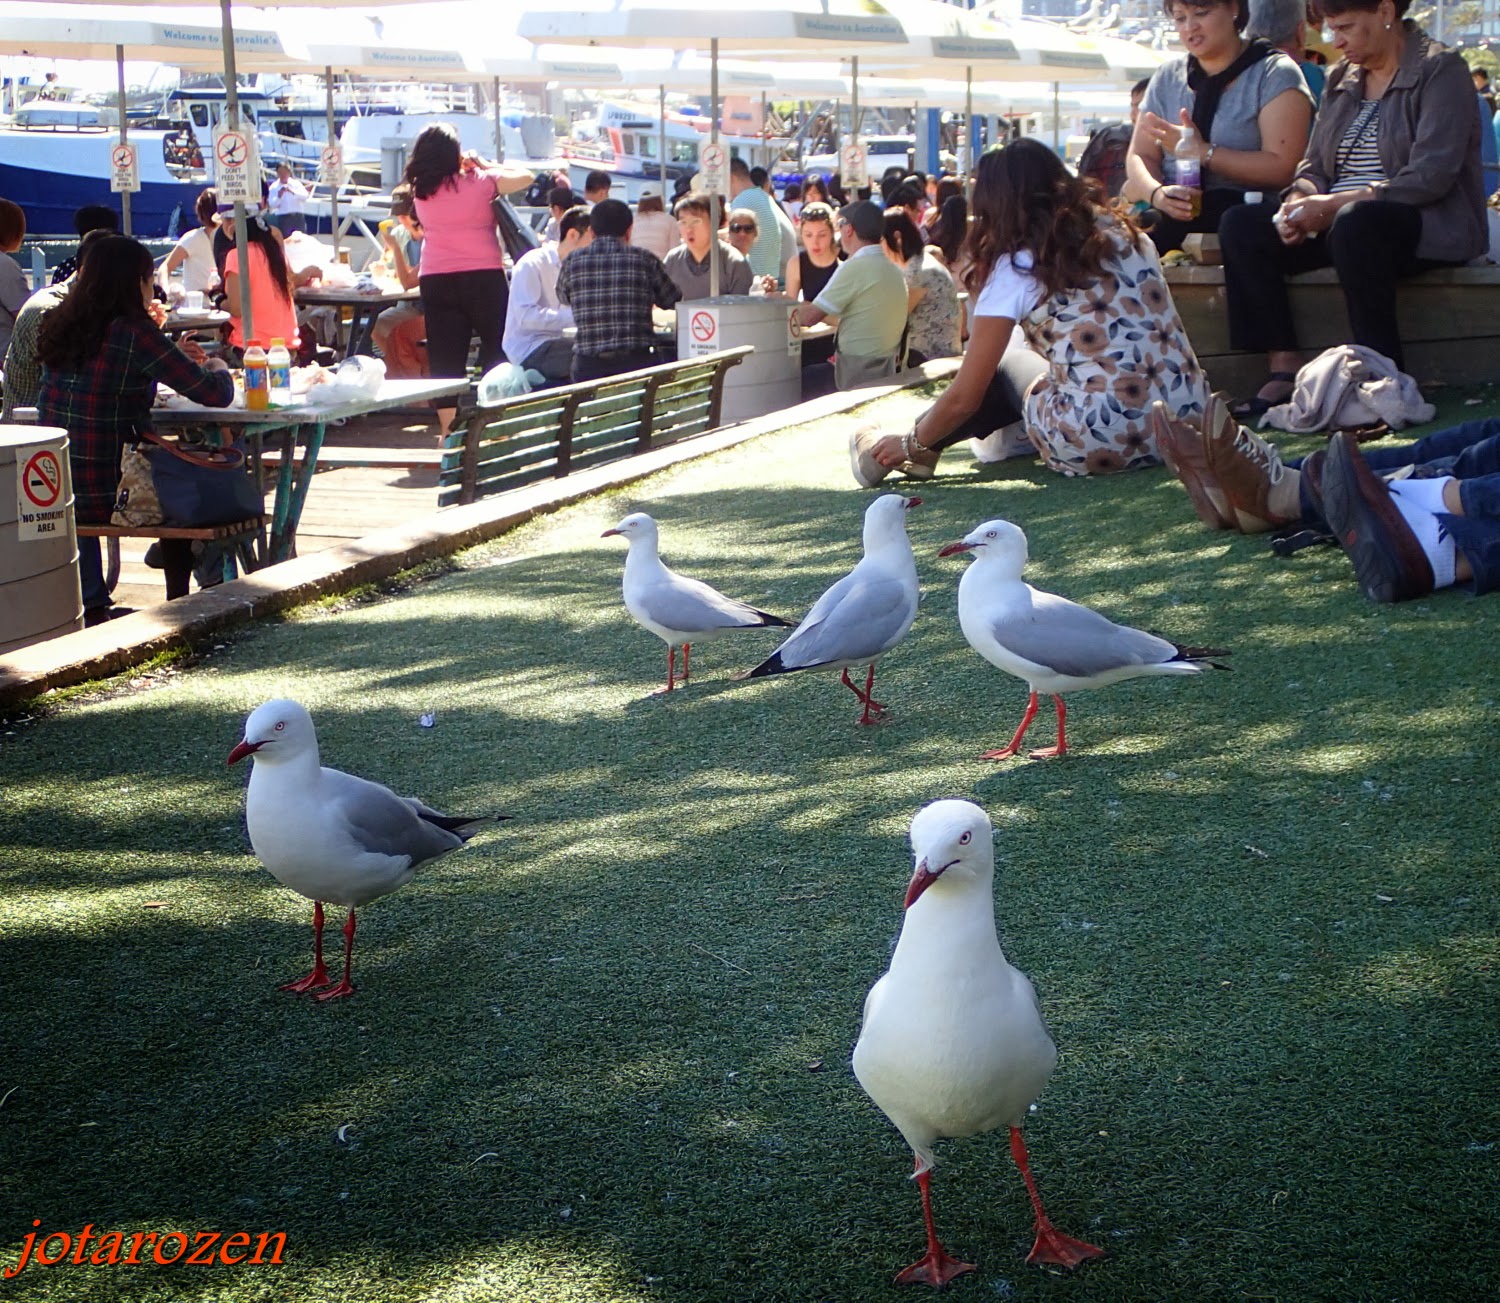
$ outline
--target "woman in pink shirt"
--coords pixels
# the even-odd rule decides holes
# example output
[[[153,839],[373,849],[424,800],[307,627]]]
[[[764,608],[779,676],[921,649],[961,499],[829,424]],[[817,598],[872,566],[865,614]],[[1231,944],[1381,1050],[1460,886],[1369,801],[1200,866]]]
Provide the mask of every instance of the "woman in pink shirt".
[[[533,178],[525,168],[483,161],[475,153],[462,154],[456,129],[439,122],[424,129],[414,142],[403,180],[411,186],[424,238],[419,284],[426,325],[430,374],[435,378],[466,377],[471,339],[479,337],[479,369],[486,372],[504,358],[501,341],[509,296],[492,204],[496,196],[527,187]],[[441,432],[447,434],[455,408],[439,408]]]
[[[282,338],[294,355],[299,346],[296,311],[293,296],[296,281],[287,264],[279,233],[263,224],[253,210],[247,214],[246,241],[252,322],[255,338],[265,344],[273,338]],[[242,324],[238,249],[231,248],[225,259],[223,281],[224,307],[231,314],[229,342],[242,351],[246,346]],[[220,205],[221,227],[231,241],[235,236],[233,205]]]

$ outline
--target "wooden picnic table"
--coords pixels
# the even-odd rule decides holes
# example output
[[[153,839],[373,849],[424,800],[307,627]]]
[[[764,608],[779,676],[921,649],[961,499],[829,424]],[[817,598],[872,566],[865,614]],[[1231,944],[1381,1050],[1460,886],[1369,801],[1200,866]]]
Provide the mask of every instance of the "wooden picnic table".
[[[204,309],[196,311],[171,311],[162,327],[163,332],[174,337],[197,331],[222,330],[232,318],[227,311],[212,309]]]
[[[280,435],[276,494],[267,534],[263,534],[257,552],[261,564],[273,564],[294,555],[297,526],[328,426],[351,417],[418,404],[467,392],[469,382],[465,379],[431,380],[385,380],[376,394],[327,406],[298,405],[253,411],[241,408],[215,408],[181,400],[153,409],[152,424],[158,430],[202,426],[230,429],[246,437],[257,482],[263,485],[261,465],[264,440],[270,434]],[[294,456],[299,445],[303,455]]]
[[[351,316],[342,356],[346,358],[358,354],[371,355],[373,350],[372,335],[376,320],[385,309],[400,303],[411,302],[420,299],[420,289],[386,288],[375,292],[361,292],[352,288],[335,288],[319,286],[309,286],[295,291],[295,302],[302,307],[327,306],[351,309]]]

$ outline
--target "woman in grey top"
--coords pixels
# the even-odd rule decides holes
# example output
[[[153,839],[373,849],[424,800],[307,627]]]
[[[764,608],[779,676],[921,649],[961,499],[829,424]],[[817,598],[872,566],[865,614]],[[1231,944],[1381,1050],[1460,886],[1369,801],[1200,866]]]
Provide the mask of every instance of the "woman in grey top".
[[[1164,7],[1188,53],[1159,67],[1148,87],[1126,160],[1125,199],[1147,203],[1161,214],[1150,233],[1159,253],[1177,249],[1188,232],[1216,232],[1223,213],[1242,200],[1247,191],[1279,191],[1289,183],[1306,145],[1314,105],[1301,70],[1292,59],[1263,40],[1243,37],[1248,17],[1248,0],[1169,0]],[[1186,126],[1193,126],[1202,181],[1198,190],[1176,183],[1175,152]]]
[[[1415,23],[1401,19],[1409,0],[1323,0],[1325,21],[1343,58],[1331,71],[1306,155],[1280,207],[1243,206],[1226,215],[1221,230],[1231,342],[1236,349],[1268,353],[1270,380],[1237,413],[1252,416],[1288,399],[1301,359],[1284,276],[1333,265],[1343,290],[1355,343],[1377,350],[1405,369],[1396,311],[1397,279],[1437,266],[1462,264],[1486,251],[1487,234],[1479,148],[1480,119],[1468,67],[1460,56],[1431,40]]]

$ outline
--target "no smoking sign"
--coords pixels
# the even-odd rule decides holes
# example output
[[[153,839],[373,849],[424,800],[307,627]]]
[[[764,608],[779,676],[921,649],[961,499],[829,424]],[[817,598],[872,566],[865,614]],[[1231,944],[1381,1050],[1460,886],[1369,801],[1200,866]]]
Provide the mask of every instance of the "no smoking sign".
[[[66,473],[61,454],[55,449],[46,447],[38,449],[17,448],[17,504],[18,538],[23,541],[50,540],[66,535],[66,516],[68,505],[65,499]]]
[[[703,356],[717,351],[720,346],[720,326],[718,309],[709,308],[693,308],[688,315],[687,326],[687,351],[689,356]]]

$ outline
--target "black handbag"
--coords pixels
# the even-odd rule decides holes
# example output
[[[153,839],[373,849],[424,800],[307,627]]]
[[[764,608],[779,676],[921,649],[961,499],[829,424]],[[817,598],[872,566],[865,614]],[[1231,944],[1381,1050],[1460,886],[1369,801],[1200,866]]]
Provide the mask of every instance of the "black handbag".
[[[233,523],[264,514],[263,497],[248,470],[246,450],[241,442],[229,447],[185,446],[146,430],[133,454],[128,449],[122,462],[122,479],[116,503],[114,523],[135,526],[159,525],[194,528]],[[149,470],[149,486],[142,482],[144,472]]]
[[[505,196],[497,195],[492,202],[492,210],[503,247],[513,265],[526,253],[542,246],[541,238],[520,216]]]

